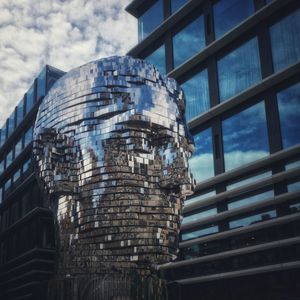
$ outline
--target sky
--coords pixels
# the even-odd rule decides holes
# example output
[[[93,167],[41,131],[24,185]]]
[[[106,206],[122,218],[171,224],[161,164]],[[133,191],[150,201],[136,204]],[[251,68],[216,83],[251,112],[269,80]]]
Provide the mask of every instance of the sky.
[[[127,51],[137,44],[137,20],[124,10],[131,0],[0,0],[0,127],[29,88],[29,87],[44,65],[48,64],[65,71],[81,65],[93,60],[114,55],[125,55]]]

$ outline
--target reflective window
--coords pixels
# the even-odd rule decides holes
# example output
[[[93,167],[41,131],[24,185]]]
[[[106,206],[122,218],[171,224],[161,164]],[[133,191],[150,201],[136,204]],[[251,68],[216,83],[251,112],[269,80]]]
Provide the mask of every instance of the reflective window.
[[[48,92],[56,81],[58,79],[66,73],[62,71],[51,66],[47,66],[47,73],[46,78],[47,82],[46,87],[46,93]]]
[[[253,224],[270,219],[276,217],[276,211],[274,210],[270,210],[268,211],[267,211],[257,214],[243,218],[237,219],[233,221],[230,221],[229,224],[230,229],[236,228],[239,227],[244,227]]]
[[[163,22],[164,18],[163,7],[163,0],[157,0],[143,15],[139,17],[138,21],[138,25],[139,41],[140,41],[147,37],[159,24]]]
[[[13,150],[12,150],[7,154],[6,159],[6,168],[8,168],[12,162],[13,160]]]
[[[182,233],[182,241],[183,241],[196,238],[207,235],[211,234],[216,233],[220,230],[219,229],[217,225],[213,225],[215,226],[211,226],[203,228],[190,232],[186,233]]]
[[[240,187],[244,185],[253,183],[262,179],[272,176],[272,172],[271,171],[267,171],[267,172],[262,173],[249,177],[245,178],[247,179],[240,180],[231,184],[228,184],[226,189],[229,190],[231,190]]]
[[[253,0],[221,0],[213,6],[214,21],[215,33],[216,38],[218,38],[231,29],[237,25],[252,14],[254,13],[254,9]]]
[[[11,186],[11,179],[8,179],[5,184],[4,187],[4,191],[7,191]]]
[[[15,158],[19,156],[19,155],[22,151],[22,137],[15,146]]]
[[[13,111],[8,119],[8,137],[13,133],[15,126],[14,127],[15,121],[15,112]]]
[[[184,5],[187,1],[188,0],[172,0],[171,3],[171,10],[173,14],[175,12]]]
[[[300,167],[300,160],[299,160],[297,161],[296,161],[289,163],[285,165],[285,169],[287,170],[295,168]]]
[[[270,29],[271,42],[272,48],[273,64],[275,72],[280,70],[286,67],[291,64],[296,63],[300,58],[300,21],[299,23],[300,15],[300,8],[293,13],[272,26]]]
[[[206,69],[201,72],[197,74],[181,85],[182,89],[184,90],[186,101],[186,117],[187,121],[188,121],[200,114],[209,110],[210,106],[209,94],[208,77],[208,73]]]
[[[38,99],[43,96],[45,96],[46,92],[46,66],[45,66],[39,75],[37,79],[37,99]]]
[[[203,180],[214,176],[214,167],[213,154],[212,133],[212,129],[210,128],[206,130],[199,133],[194,136],[195,145],[196,149],[189,161],[189,165],[194,178],[198,182],[203,181]]]
[[[260,62],[257,38],[253,38],[235,50],[219,60],[217,64],[218,68],[219,89],[220,101],[223,101],[241,92],[261,80],[261,75]]]
[[[300,181],[298,181],[287,185],[288,192],[290,192],[299,191],[300,189]]]
[[[217,208],[210,208],[212,209],[207,209],[203,211],[198,212],[191,215],[185,216],[184,217],[182,223],[183,224],[185,224],[199,220],[213,215],[217,214]]]
[[[6,121],[5,121],[1,129],[1,146],[3,145],[6,140],[6,129],[7,129],[6,125]]]
[[[147,57],[144,59],[151,63],[155,65],[161,74],[166,74],[165,59],[165,46],[164,44],[161,46]]]
[[[241,207],[247,205],[252,204],[266,200],[268,200],[274,197],[274,192],[273,190],[269,190],[269,191],[262,192],[246,197],[239,197],[230,201],[230,203],[228,203],[228,209],[232,209]]]
[[[183,62],[197,53],[203,48],[205,47],[205,40],[204,25],[203,16],[201,16],[195,20],[188,25],[179,32],[173,37],[173,48],[174,68],[183,63]]]
[[[290,204],[289,207],[290,212],[294,213],[295,212],[299,212],[300,210],[300,202],[295,202],[297,203]]]
[[[282,143],[284,148],[286,148],[294,145],[300,143],[300,123],[299,119],[300,113],[300,82],[278,93],[277,96],[281,127]]]
[[[16,125],[18,126],[21,122],[23,119],[23,113],[24,113],[23,109],[24,103],[24,99],[20,100],[20,101],[17,107]]]
[[[222,122],[224,158],[225,164],[225,170],[227,171],[251,162],[263,157],[269,154],[268,137],[264,102],[262,101],[227,119]]]
[[[31,159],[28,159],[23,165],[23,168],[22,169],[24,174],[31,166]]]
[[[214,190],[201,194],[190,197],[192,198],[187,198],[185,201],[185,205],[187,206],[191,204],[199,201],[204,200],[215,195],[216,195],[216,191]]]
[[[13,176],[13,182],[16,182],[20,177],[21,173],[20,169],[18,169]]]
[[[0,176],[4,171],[4,161],[3,159],[0,163]]]
[[[26,97],[26,108],[25,110],[27,114],[31,109],[33,107],[34,101],[34,83],[27,92]]]
[[[24,148],[32,141],[33,137],[33,127],[30,127],[25,134],[24,139]]]

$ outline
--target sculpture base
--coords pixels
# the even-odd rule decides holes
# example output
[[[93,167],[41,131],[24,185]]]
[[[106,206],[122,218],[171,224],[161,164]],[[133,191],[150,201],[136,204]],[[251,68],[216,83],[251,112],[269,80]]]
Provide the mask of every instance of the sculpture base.
[[[135,275],[123,275],[107,274],[109,275],[91,276],[88,275],[84,276],[80,276],[65,278],[55,278],[49,281],[48,286],[48,296],[47,300],[167,300],[166,281],[155,276],[142,277]]]

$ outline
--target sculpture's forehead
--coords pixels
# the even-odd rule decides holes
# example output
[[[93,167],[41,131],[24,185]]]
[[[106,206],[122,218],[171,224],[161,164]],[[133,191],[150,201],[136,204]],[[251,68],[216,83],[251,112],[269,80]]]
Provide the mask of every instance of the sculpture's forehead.
[[[79,122],[80,120],[105,117],[109,114],[118,113],[134,109],[136,113],[144,113],[151,112],[152,115],[158,114],[163,118],[168,118],[174,122],[180,113],[178,109],[178,103],[183,100],[183,93],[174,80],[161,77],[154,66],[144,61],[130,58],[131,57],[114,57],[93,62],[70,71],[60,79],[56,83],[45,98],[40,107],[36,127],[60,127],[69,124]]]

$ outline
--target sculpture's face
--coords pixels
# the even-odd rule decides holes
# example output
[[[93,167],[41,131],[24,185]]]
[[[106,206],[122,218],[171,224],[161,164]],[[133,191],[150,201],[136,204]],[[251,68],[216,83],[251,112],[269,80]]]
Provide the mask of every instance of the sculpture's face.
[[[192,148],[186,132],[183,116],[183,93],[172,80],[162,80],[155,69],[147,63],[127,57],[116,57],[90,63],[70,72],[58,81],[43,101],[37,119],[34,134],[34,155],[38,168],[38,174],[44,188],[50,196],[50,206],[56,215],[60,232],[60,244],[64,246],[65,255],[62,265],[66,273],[76,273],[80,272],[97,273],[113,266],[118,269],[135,268],[147,269],[150,265],[166,262],[176,255],[178,246],[178,237],[183,198],[191,192],[191,180],[188,170],[188,159]]]

